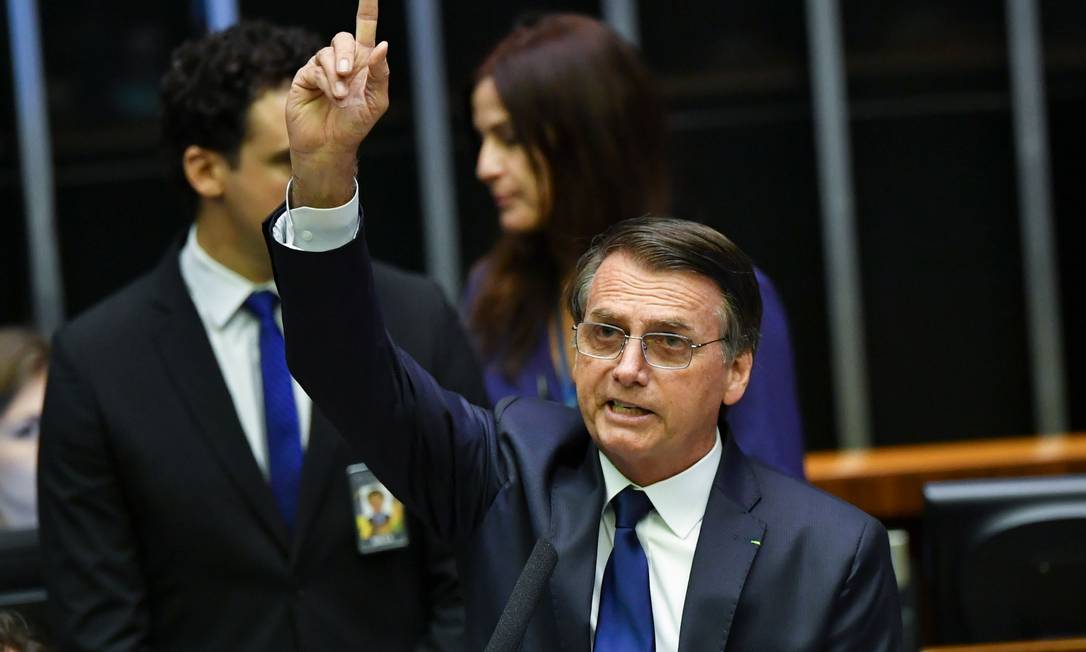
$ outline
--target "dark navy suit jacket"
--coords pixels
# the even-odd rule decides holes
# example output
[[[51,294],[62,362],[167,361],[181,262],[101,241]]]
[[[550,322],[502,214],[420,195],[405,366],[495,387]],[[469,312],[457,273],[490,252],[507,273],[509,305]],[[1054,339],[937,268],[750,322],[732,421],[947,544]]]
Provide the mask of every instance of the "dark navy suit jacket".
[[[589,618],[604,488],[597,452],[577,410],[522,397],[501,403],[494,413],[474,406],[442,388],[388,337],[374,292],[370,260],[362,235],[344,247],[325,253],[299,252],[275,242],[267,235],[282,299],[288,361],[294,375],[385,483],[440,535],[460,545],[461,578],[466,590],[469,650],[482,650],[537,538],[545,537],[554,544],[560,559],[532,618],[523,649],[589,651]],[[693,564],[682,620],[679,649],[685,652],[713,650],[853,650],[867,652],[901,649],[900,611],[885,531],[876,520],[847,504],[749,459],[729,437],[708,501]]]

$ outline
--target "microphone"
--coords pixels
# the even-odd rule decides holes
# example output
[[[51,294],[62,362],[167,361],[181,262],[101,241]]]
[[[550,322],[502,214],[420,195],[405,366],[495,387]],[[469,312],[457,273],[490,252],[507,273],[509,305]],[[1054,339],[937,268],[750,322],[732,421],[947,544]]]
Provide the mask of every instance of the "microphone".
[[[558,560],[558,554],[553,544],[541,537],[536,543],[517,581],[484,652],[511,652],[518,650],[532,615]]]

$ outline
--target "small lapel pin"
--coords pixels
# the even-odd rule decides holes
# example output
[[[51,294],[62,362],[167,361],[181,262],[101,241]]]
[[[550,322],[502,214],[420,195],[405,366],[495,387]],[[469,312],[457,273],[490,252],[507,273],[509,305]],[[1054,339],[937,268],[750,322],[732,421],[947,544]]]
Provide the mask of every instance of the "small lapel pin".
[[[756,546],[760,546],[762,542],[760,540],[756,540],[752,539],[751,541],[750,539],[750,543]]]

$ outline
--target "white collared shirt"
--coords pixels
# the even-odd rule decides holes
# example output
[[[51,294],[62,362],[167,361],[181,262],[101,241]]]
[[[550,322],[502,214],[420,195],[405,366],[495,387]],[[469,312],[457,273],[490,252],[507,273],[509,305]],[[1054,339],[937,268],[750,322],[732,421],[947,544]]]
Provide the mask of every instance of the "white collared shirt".
[[[647,557],[656,649],[662,651],[677,650],[683,611],[692,564],[708,499],[723,453],[719,430],[713,447],[703,458],[681,473],[643,488],[628,480],[601,451],[599,457],[606,490],[604,509],[600,521],[590,622],[594,641],[604,571],[613,547],[615,530],[613,509],[609,501],[629,485],[644,490],[655,508],[639,522],[635,531]]]
[[[277,292],[273,281],[256,285],[213,259],[198,243],[195,224],[190,230],[179,260],[182,277],[206,332],[243,430],[259,468],[267,476],[268,458],[259,343],[259,319],[242,306],[251,293],[262,290]],[[297,408],[303,450],[307,446],[312,402],[298,383],[293,381],[293,391]],[[277,306],[276,318],[282,330],[281,311]]]

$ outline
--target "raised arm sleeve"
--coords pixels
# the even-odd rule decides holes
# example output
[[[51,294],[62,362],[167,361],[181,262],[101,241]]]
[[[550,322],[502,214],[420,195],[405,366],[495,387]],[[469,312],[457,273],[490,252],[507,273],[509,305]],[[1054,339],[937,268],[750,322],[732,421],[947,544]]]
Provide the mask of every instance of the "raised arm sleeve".
[[[291,372],[358,454],[399,498],[444,541],[461,540],[475,529],[504,480],[499,462],[498,439],[492,413],[472,405],[457,393],[444,390],[432,376],[395,345],[387,333],[375,291],[372,265],[361,230],[359,237],[336,249],[316,254],[284,246],[274,231],[267,238],[282,304],[287,357]],[[279,222],[284,207],[269,217],[268,229]]]

